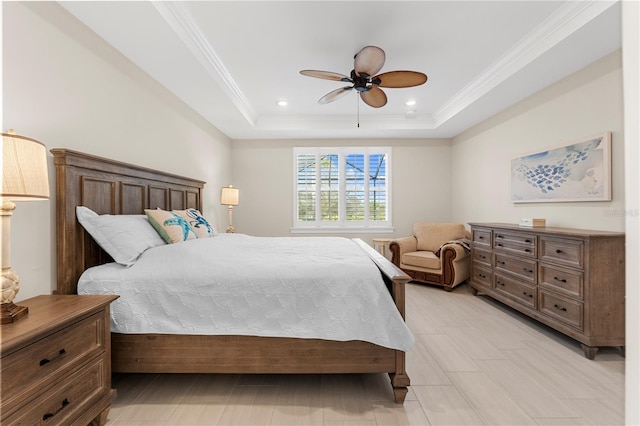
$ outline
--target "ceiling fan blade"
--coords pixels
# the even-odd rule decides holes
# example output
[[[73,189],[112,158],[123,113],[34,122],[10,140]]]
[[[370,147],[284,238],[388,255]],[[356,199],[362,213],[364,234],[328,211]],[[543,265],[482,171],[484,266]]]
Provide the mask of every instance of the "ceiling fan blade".
[[[381,48],[374,46],[366,46],[357,53],[354,58],[354,67],[355,73],[359,76],[364,73],[369,76],[373,76],[382,69],[385,61],[385,53]]]
[[[333,72],[316,70],[300,70],[300,74],[307,76],[323,79],[333,80],[338,81],[351,81],[349,77],[345,75]]]
[[[384,106],[387,102],[387,98],[385,93],[376,85],[372,85],[368,91],[360,93],[361,99],[368,105],[372,107],[377,108]]]
[[[352,86],[347,86],[334,90],[330,92],[318,100],[318,104],[326,104],[332,102],[349,93],[353,88]]]
[[[411,71],[393,71],[389,72],[383,73],[372,78],[371,80],[380,79],[378,86],[382,87],[395,88],[411,87],[423,84],[427,81],[427,76],[421,72]]]

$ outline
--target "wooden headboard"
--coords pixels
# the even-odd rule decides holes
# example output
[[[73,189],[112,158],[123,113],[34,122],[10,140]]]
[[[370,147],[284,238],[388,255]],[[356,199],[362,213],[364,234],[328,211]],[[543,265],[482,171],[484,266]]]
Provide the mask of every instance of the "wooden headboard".
[[[87,268],[112,261],[108,254],[104,252],[78,222],[76,218],[76,206],[85,206],[100,214],[144,214],[144,209],[160,208],[164,210],[194,208],[202,211],[202,192],[205,182],[65,149],[51,149],[54,159],[56,174],[56,233],[57,255],[57,294],[76,294],[78,278]]]

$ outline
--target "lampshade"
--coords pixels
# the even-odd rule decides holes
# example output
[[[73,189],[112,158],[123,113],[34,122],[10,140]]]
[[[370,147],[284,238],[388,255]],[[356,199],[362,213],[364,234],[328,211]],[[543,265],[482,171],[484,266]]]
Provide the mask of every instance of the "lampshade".
[[[222,205],[233,206],[237,206],[239,203],[239,192],[238,188],[234,188],[231,184],[229,187],[223,187],[221,193],[221,198],[220,202]]]
[[[3,140],[1,153],[2,159],[2,180],[0,188],[0,199],[20,201],[49,199],[49,189],[46,148],[44,144],[36,140],[10,133],[2,133]]]

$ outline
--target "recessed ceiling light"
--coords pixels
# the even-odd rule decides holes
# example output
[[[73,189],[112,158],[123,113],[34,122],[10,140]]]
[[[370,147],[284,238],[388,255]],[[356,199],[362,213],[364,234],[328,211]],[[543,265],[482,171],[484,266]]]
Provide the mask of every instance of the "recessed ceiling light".
[[[414,100],[409,100],[405,102],[405,105],[408,106],[412,106],[416,104],[416,101]]]
[[[278,100],[277,103],[278,106],[283,107],[288,105],[288,102],[285,100]]]

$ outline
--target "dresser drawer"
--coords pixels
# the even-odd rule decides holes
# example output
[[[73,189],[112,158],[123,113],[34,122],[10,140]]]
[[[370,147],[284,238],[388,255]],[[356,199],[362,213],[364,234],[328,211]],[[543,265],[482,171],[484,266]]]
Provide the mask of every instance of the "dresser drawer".
[[[481,245],[485,245],[489,250],[491,247],[491,230],[481,229],[472,229],[472,243],[476,246]]]
[[[3,357],[1,369],[2,379],[2,410],[7,413],[28,394],[27,389],[36,391],[43,387],[45,382],[61,375],[67,370],[105,351],[105,331],[104,316],[100,314],[95,314],[83,320],[37,341],[16,352]]]
[[[107,385],[106,376],[107,369],[104,357],[99,357],[75,372],[43,395],[36,398],[6,420],[6,425],[68,425],[73,423],[87,407],[104,393]]]
[[[578,271],[564,268],[554,267],[549,265],[541,264],[539,268],[539,285],[543,287],[552,289],[556,292],[581,300],[583,300],[583,273]]]
[[[482,286],[487,288],[491,288],[492,284],[492,272],[490,268],[481,264],[474,262],[472,269],[473,270],[471,279],[474,283]]]
[[[584,245],[583,241],[577,240],[567,240],[569,239],[559,240],[545,237],[541,237],[540,242],[540,260],[571,266],[578,268],[584,268]]]
[[[529,308],[536,309],[537,302],[536,287],[510,277],[496,273],[495,276],[495,288],[496,292],[506,295]]]
[[[494,232],[493,247],[497,250],[509,253],[533,258],[537,257],[537,236],[532,234],[520,233],[514,233],[499,231]]]
[[[497,253],[495,255],[495,267],[496,271],[504,271],[516,275],[520,278],[527,281],[532,285],[536,283],[537,275],[537,262],[534,260],[513,257]]]
[[[540,312],[545,314],[554,319],[582,331],[584,327],[584,307],[581,302],[562,297],[545,291],[540,291]]]
[[[490,267],[491,265],[491,252],[475,248],[474,247],[472,261],[479,263],[484,264]]]

